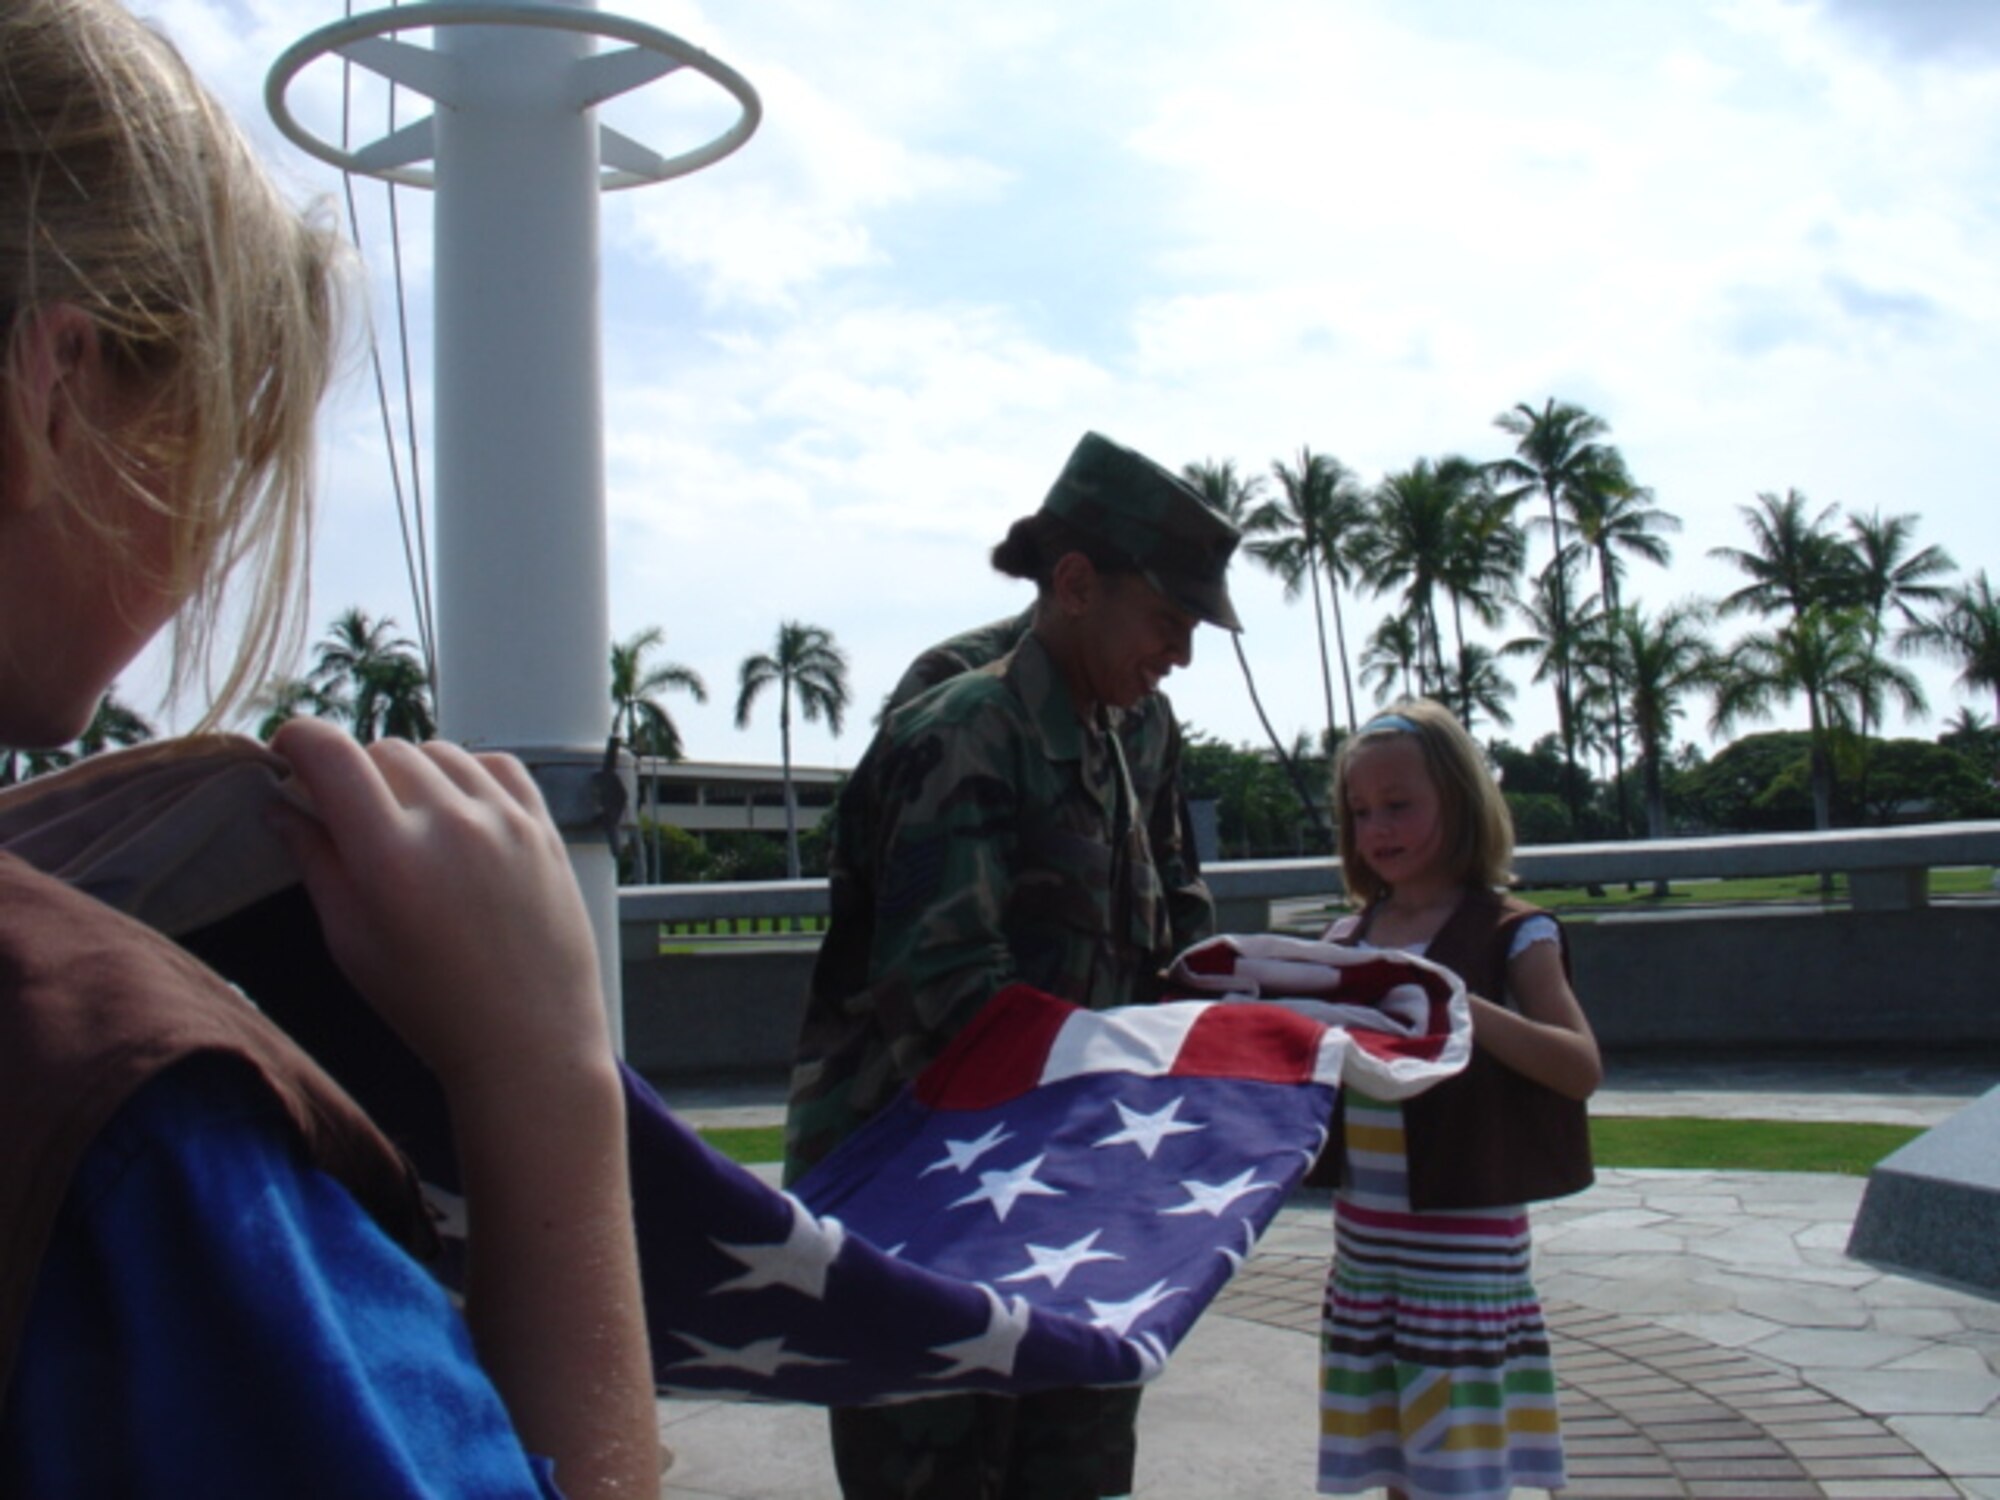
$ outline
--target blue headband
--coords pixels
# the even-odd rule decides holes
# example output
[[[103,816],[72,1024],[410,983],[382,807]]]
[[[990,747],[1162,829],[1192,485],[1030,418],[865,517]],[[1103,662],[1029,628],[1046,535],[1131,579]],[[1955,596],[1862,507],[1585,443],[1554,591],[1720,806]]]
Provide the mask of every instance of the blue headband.
[[[1411,733],[1419,732],[1419,727],[1412,719],[1400,714],[1391,713],[1378,716],[1362,726],[1357,735],[1364,735],[1380,731],[1397,731]]]

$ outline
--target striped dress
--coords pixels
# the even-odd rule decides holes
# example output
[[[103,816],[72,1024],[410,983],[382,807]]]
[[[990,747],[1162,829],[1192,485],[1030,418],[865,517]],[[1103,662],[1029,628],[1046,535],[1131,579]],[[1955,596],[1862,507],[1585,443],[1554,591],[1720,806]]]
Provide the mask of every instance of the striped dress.
[[[1353,1494],[1392,1485],[1416,1500],[1506,1496],[1516,1486],[1550,1490],[1564,1483],[1564,1462],[1548,1333],[1530,1277],[1531,1242],[1526,1207],[1440,1212],[1415,1212],[1408,1203],[1401,1107],[1349,1090],[1344,1095],[1348,1181],[1334,1201],[1336,1250],[1324,1300],[1318,1490],[1326,1494]]]

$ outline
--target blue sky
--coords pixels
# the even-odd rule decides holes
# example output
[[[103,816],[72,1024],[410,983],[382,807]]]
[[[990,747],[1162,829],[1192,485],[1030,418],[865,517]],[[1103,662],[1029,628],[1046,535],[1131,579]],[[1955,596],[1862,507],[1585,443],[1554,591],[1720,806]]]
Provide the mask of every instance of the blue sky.
[[[1011,3],[625,0],[614,8],[705,47],[758,87],[766,120],[744,150],[695,177],[602,200],[613,631],[665,626],[669,654],[704,673],[711,702],[671,701],[693,756],[721,760],[775,756],[775,711],[732,726],[736,664],[792,617],[829,627],[851,654],[857,713],[839,741],[807,725],[800,758],[848,766],[864,749],[868,715],[917,649],[1027,602],[984,558],[1012,518],[1033,509],[1079,433],[1095,427],[1170,464],[1222,457],[1253,473],[1309,444],[1373,481],[1421,456],[1499,457],[1509,445],[1491,419],[1518,401],[1573,400],[1605,417],[1639,480],[1686,523],[1668,571],[1639,564],[1626,587],[1650,607],[1735,586],[1708,548],[1746,543],[1737,507],[1790,486],[1851,512],[1915,513],[1965,570],[2000,567],[1994,474],[2000,473],[2000,9],[1974,0],[1512,0]],[[312,629],[350,602],[412,622],[372,389],[355,378],[332,408]],[[264,72],[281,49],[342,10],[321,0],[143,0],[301,193],[338,191],[338,179],[276,136],[259,103]],[[1241,564],[1234,584],[1261,690],[1286,734],[1322,720],[1311,610]],[[1184,719],[1231,742],[1259,736],[1227,644],[1204,631],[1194,667],[1168,684]],[[723,98],[684,77],[615,103],[612,123],[659,148],[694,144],[727,120]],[[422,420],[428,406],[429,202],[405,191],[400,206]],[[371,299],[383,320],[393,305],[383,188],[359,190]],[[1553,728],[1553,708],[1518,668],[1517,743]],[[300,80],[295,107],[331,129],[331,70]],[[1925,668],[1934,732],[1963,701],[1942,669]],[[1347,600],[1349,638],[1359,641],[1394,601]]]

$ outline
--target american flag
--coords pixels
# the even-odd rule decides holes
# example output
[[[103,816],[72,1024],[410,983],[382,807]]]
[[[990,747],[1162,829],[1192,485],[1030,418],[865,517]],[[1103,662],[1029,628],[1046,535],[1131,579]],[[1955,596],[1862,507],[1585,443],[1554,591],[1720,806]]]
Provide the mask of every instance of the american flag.
[[[663,1390],[845,1405],[970,1389],[1022,1392],[1058,1386],[1131,1384],[1151,1379],[1253,1246],[1317,1153],[1343,1073],[1387,1094],[1409,1094],[1460,1067],[1467,1042],[1462,986],[1434,965],[1339,952],[1339,963],[1318,963],[1300,1000],[1311,1009],[1339,982],[1344,1026],[1290,1007],[1197,999],[1094,1013],[1021,985],[1002,990],[920,1079],[786,1194],[714,1155],[648,1093],[633,1099],[635,1183],[656,1379]],[[1209,992],[1272,998],[1262,938],[1203,954],[1188,975]]]
[[[1219,938],[1183,954],[1171,980],[1190,1000],[1094,1014],[1021,986],[1004,990],[917,1083],[786,1195],[710,1150],[635,1074],[626,1073],[635,1207],[656,1376],[661,1389],[847,1405],[961,1389],[1016,1390],[1149,1379],[1244,1258],[1317,1152],[1341,1081],[1400,1099],[1463,1067],[1471,1038],[1462,985],[1424,961],[1284,938]],[[454,1278],[457,1168],[441,1092],[419,1062],[348,985],[331,959],[286,851],[260,810],[283,793],[281,761],[249,741],[219,739],[106,755],[0,795],[0,845],[167,932],[238,984],[332,1074],[412,1157],[444,1216],[446,1280]]]

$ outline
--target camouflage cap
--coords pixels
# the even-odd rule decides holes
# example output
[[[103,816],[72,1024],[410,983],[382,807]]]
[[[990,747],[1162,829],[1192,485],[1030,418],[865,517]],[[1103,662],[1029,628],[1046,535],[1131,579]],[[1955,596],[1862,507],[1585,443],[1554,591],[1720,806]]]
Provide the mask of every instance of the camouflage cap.
[[[1193,487],[1148,458],[1092,431],[1084,434],[1044,501],[1042,510],[1128,555],[1143,575],[1171,601],[1205,621],[1232,631],[1243,629],[1226,589],[1224,572],[1241,537],[1235,527],[1207,505]]]

